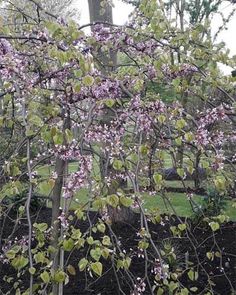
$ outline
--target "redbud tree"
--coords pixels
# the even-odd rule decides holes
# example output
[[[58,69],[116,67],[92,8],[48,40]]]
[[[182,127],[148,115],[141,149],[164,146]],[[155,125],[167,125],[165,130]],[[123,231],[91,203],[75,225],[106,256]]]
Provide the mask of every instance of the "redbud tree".
[[[233,79],[223,76],[216,63],[223,63],[234,66],[236,60],[228,58],[228,52],[222,44],[213,43],[209,35],[203,37],[204,25],[190,26],[182,32],[165,17],[163,2],[143,0],[134,12],[127,25],[121,26],[100,22],[80,27],[75,23],[56,18],[52,21],[30,22],[24,24],[24,29],[19,32],[10,28],[0,28],[0,92],[1,106],[0,127],[3,135],[1,146],[1,169],[0,212],[3,223],[11,208],[16,208],[15,226],[11,235],[1,240],[0,264],[8,264],[15,271],[14,284],[9,294],[63,294],[63,284],[70,282],[71,275],[80,275],[75,265],[68,264],[68,260],[64,258],[64,252],[72,256],[74,251],[85,253],[78,263],[79,270],[93,277],[104,276],[104,260],[110,261],[115,273],[124,273],[129,281],[131,294],[168,294],[188,294],[207,291],[214,294],[212,281],[197,253],[198,243],[193,232],[191,222],[177,216],[177,224],[171,228],[171,235],[177,239],[187,238],[195,250],[198,263],[172,266],[166,256],[176,259],[175,253],[164,251],[153,237],[149,228],[151,223],[165,226],[169,217],[161,214],[159,208],[154,207],[146,211],[143,204],[144,195],[160,196],[176,213],[171,201],[171,194],[168,189],[165,159],[169,157],[188,201],[202,216],[200,225],[211,230],[213,237],[228,217],[222,213],[208,216],[198,205],[193,197],[194,189],[189,191],[187,181],[190,177],[195,180],[195,189],[203,188],[206,194],[209,187],[222,197],[227,196],[234,185],[235,157],[229,147],[235,143],[235,104]],[[135,247],[124,253],[123,247],[112,228],[114,222],[123,220],[132,223],[134,216],[132,212],[139,214],[141,220]],[[51,224],[33,222],[32,205],[36,195],[47,200],[47,206],[52,208]],[[130,270],[134,257],[140,257],[146,261],[145,276],[138,279]],[[14,241],[16,228],[27,219],[27,236]],[[103,58],[113,53],[117,55],[118,61],[115,67]],[[200,275],[206,278],[205,286],[194,285]],[[79,226],[81,221],[88,221],[89,227],[87,231],[81,231]],[[51,167],[49,175],[38,173],[46,164]],[[91,210],[99,213],[95,222],[88,217]],[[187,272],[191,285],[185,285],[181,280]],[[177,159],[180,145],[184,154],[183,162]],[[20,277],[30,277],[27,286],[21,284]],[[92,28],[92,33],[87,35],[82,31],[85,26]],[[16,195],[22,196],[21,205],[14,199]],[[213,260],[215,254],[211,251],[206,256]],[[181,55],[181,64],[172,62]],[[76,163],[76,170],[70,168],[70,162]],[[43,8],[35,3],[36,8],[43,14]],[[233,290],[233,285],[228,278],[229,289]],[[102,160],[103,169],[98,168]],[[102,71],[102,66],[109,70]],[[120,214],[126,210],[127,214]]]

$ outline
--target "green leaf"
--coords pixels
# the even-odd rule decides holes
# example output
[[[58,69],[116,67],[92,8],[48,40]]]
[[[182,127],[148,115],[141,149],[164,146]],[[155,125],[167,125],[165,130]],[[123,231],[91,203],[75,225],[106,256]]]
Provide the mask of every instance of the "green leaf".
[[[110,194],[107,198],[107,204],[108,204],[113,207],[114,207],[114,208],[118,206],[119,202],[119,197],[117,195],[113,194],[111,196]]]
[[[28,137],[30,137],[34,135],[35,135],[35,131],[29,128],[31,127],[27,126],[26,129],[25,135]]]
[[[40,277],[45,284],[46,282],[46,284],[50,282],[50,276],[48,272],[46,271],[44,271],[44,272],[40,274]]]
[[[65,131],[65,135],[67,143],[70,144],[72,142],[73,138],[73,134],[71,130],[67,129]]]
[[[81,91],[81,83],[79,82],[80,83],[76,83],[74,86],[74,90],[77,94],[78,93]]]
[[[112,244],[111,243],[110,237],[105,235],[104,237],[103,235],[102,243],[104,246],[108,246]]]
[[[133,200],[130,198],[123,196],[120,197],[120,202],[123,206],[128,207],[129,207],[133,204]]]
[[[19,168],[19,167],[14,165],[12,168],[12,176],[16,176],[21,174],[21,172]]]
[[[1,116],[0,119],[0,127],[2,127],[4,122],[4,117]]]
[[[97,226],[98,231],[102,233],[104,233],[106,229],[106,228],[105,224],[101,223],[100,222]]]
[[[77,240],[81,238],[82,234],[80,230],[81,229],[73,229],[72,232],[71,238],[74,238],[72,239]]]
[[[217,216],[217,218],[221,224],[225,222],[227,220],[227,216],[222,214],[221,214]]]
[[[84,85],[89,87],[93,85],[94,83],[94,78],[91,76],[88,75],[86,76],[82,79],[82,81]]]
[[[15,258],[16,254],[17,253],[12,250],[10,250],[6,252],[6,256],[8,259],[12,259]]]
[[[188,289],[187,288],[183,288],[182,290],[181,288],[181,292],[180,295],[188,295],[189,293]]]
[[[92,236],[91,236],[86,239],[86,240],[89,245],[92,245],[94,242],[94,240]]]
[[[35,228],[41,232],[43,233],[44,232],[48,229],[48,224],[46,223],[34,223],[33,226]]]
[[[64,240],[63,243],[63,248],[64,250],[69,252],[73,249],[74,245],[74,240],[70,238],[68,240]]]
[[[54,22],[49,22],[48,20],[45,24],[47,29],[48,29],[49,33],[53,34],[51,35],[56,34],[54,33],[60,29],[60,25]]]
[[[210,222],[209,225],[211,227],[212,231],[217,231],[220,227],[219,223],[217,222]]]
[[[198,272],[194,272],[192,269],[188,271],[188,276],[191,281],[194,281],[198,279]]]
[[[42,127],[44,124],[42,120],[39,116],[35,115],[30,115],[29,118],[29,123],[30,123],[38,127]]]
[[[148,150],[149,150],[147,146],[145,145],[141,145],[139,148],[140,153],[143,155],[147,155],[148,154]]]
[[[79,262],[78,264],[79,268],[80,271],[84,271],[86,267],[88,264],[88,260],[86,258],[82,258]]]
[[[155,173],[153,176],[153,177],[155,184],[160,185],[161,184],[163,180],[163,176],[160,174]]]
[[[210,166],[209,162],[208,162],[204,160],[202,160],[201,163],[202,168],[206,169],[209,168],[209,164]]]
[[[182,142],[182,137],[177,137],[175,140],[176,144],[179,146],[181,146]]]
[[[207,252],[206,255],[209,260],[214,260],[214,253],[212,252]]]
[[[102,250],[98,247],[94,248],[96,249],[91,249],[90,254],[92,258],[96,261],[100,261],[99,260],[102,254],[101,251]]]
[[[66,276],[65,272],[61,271],[57,271],[54,276],[54,278],[55,282],[59,283],[63,283],[65,281],[66,277]]]
[[[117,262],[117,267],[118,271],[121,267],[122,270],[124,267],[124,260],[118,259]]]
[[[114,169],[117,170],[121,170],[123,166],[123,162],[121,160],[115,159],[112,164]]]
[[[132,258],[128,257],[124,260],[124,267],[125,269],[129,269],[131,263],[131,259]]]
[[[64,140],[63,137],[63,133],[61,132],[57,132],[53,137],[54,144],[57,145],[62,145]]]
[[[108,258],[110,253],[108,248],[103,248],[102,251],[102,256],[105,260],[106,259]]]
[[[67,267],[67,270],[69,274],[74,276],[75,274],[76,276],[76,271],[74,267],[73,266],[69,264]]]
[[[187,228],[186,224],[182,223],[184,224],[179,224],[178,227],[181,231],[183,231]]]
[[[116,101],[113,99],[106,99],[104,102],[107,107],[111,108],[115,105]]]
[[[29,273],[33,275],[35,274],[36,270],[36,268],[32,267],[30,268],[29,269]]]
[[[22,269],[23,268],[28,264],[29,260],[29,259],[21,255],[20,255],[16,257],[12,260],[12,262],[11,263],[14,268],[18,270]]]
[[[187,134],[186,132],[184,136],[186,141],[188,142],[192,142],[194,140],[194,136],[192,132],[187,132]]]
[[[35,258],[36,263],[44,263],[46,258],[44,253],[42,252],[38,252],[38,253],[34,255],[34,260]]]
[[[141,240],[140,242],[139,240],[138,247],[139,249],[143,249],[144,250],[148,248],[149,247],[149,243],[143,240]]]
[[[157,293],[157,295],[162,295],[164,292],[164,290],[160,287],[159,286]]]
[[[158,120],[162,125],[166,120],[166,116],[162,115],[160,115],[158,116]]]
[[[181,120],[177,120],[176,125],[177,129],[181,130],[182,129],[187,125],[186,121],[183,119],[179,119]]]
[[[49,195],[53,188],[55,183],[54,179],[53,181],[44,181],[40,183],[38,188],[39,190],[42,195]]]
[[[215,180],[214,181],[216,188],[218,191],[224,191],[226,188],[226,180],[224,176],[217,176]]]
[[[102,274],[103,267],[101,263],[99,262],[94,262],[96,263],[92,263],[91,266],[92,271],[99,276],[103,275]]]
[[[172,281],[171,281],[168,286],[170,291],[172,292],[176,289],[178,288],[178,283],[176,283]]]
[[[185,172],[183,168],[177,168],[177,174],[182,178],[184,178],[185,174]]]

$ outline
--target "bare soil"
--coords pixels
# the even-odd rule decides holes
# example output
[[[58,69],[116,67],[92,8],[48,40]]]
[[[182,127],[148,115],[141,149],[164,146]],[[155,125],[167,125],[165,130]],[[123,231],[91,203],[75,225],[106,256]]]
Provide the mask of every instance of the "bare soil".
[[[183,269],[186,265],[186,256],[194,265],[198,265],[199,278],[196,282],[191,281],[187,275],[182,275],[179,279],[183,286],[189,288],[193,286],[198,287],[198,291],[191,294],[205,294],[206,292],[202,293],[207,283],[207,274],[211,277],[214,294],[230,295],[236,293],[232,293],[232,286],[236,291],[236,222],[226,222],[220,230],[216,231],[214,236],[208,227],[192,226],[191,242],[187,235],[180,238],[174,238],[170,231],[170,226],[178,224],[177,217],[171,216],[166,220],[164,225],[149,223],[149,228],[153,238],[154,242],[159,249],[163,248],[164,243],[168,241],[174,247],[177,257],[176,262],[178,267]],[[130,270],[130,278],[125,271],[115,271],[110,260],[100,260],[105,265],[102,277],[91,276],[87,273],[78,271],[78,261],[87,254],[87,247],[72,252],[67,262],[76,268],[76,275],[70,277],[70,281],[64,288],[64,295],[87,295],[91,294],[96,295],[100,294],[102,295],[131,294],[132,290],[131,279],[135,280],[137,277],[144,278],[147,271],[150,282],[153,282],[154,275],[151,271],[152,267],[148,263],[145,270],[145,260],[134,253],[137,253],[137,246],[139,239],[137,232],[140,228],[140,217],[136,213],[133,225],[121,223],[112,225],[112,229],[120,242],[120,247],[128,253],[132,253],[132,260]],[[0,261],[0,290],[5,294],[15,295],[15,291],[8,293],[12,286],[12,283],[8,284],[3,278],[7,275],[16,277],[17,273],[9,264],[5,264]],[[1,224],[2,240],[6,239],[11,233],[14,225],[13,220],[6,218]],[[32,218],[38,222],[48,222],[50,225],[51,209],[47,208],[42,208],[38,215],[33,214]],[[25,220],[18,225],[13,237],[23,238],[22,236],[27,235],[28,226]],[[221,253],[222,257],[217,257],[212,261],[206,257],[206,252],[217,251]],[[83,232],[87,231],[89,227],[89,221],[80,222],[76,224]],[[90,212],[89,215],[92,223],[96,221],[99,216],[94,212]],[[22,283],[22,287],[28,288],[28,278],[24,277]],[[152,294],[146,279],[146,290],[141,294]]]

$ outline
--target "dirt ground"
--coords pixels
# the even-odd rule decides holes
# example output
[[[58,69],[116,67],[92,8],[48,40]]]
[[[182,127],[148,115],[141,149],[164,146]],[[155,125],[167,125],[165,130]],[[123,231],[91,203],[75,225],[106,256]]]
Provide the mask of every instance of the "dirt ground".
[[[199,277],[197,282],[192,282],[187,275],[183,275],[178,279],[184,286],[189,288],[193,286],[198,287],[198,291],[191,294],[206,294],[201,292],[207,284],[207,278],[206,274],[209,274],[215,294],[230,295],[232,287],[236,290],[236,222],[231,222],[225,223],[220,230],[219,229],[213,237],[211,230],[207,227],[203,228],[198,226],[193,227],[191,241],[185,236],[178,238],[174,238],[170,232],[170,226],[177,223],[176,217],[172,216],[166,221],[164,225],[150,223],[149,228],[152,234],[155,245],[161,249],[166,241],[174,247],[177,258],[176,261],[178,267],[183,269],[185,267],[183,264],[186,259],[186,252],[189,261],[195,265],[199,264]],[[136,279],[137,277],[144,278],[145,274],[145,260],[134,253],[137,253],[137,246],[139,239],[137,236],[137,230],[140,229],[140,219],[138,214],[135,215],[134,225],[120,223],[112,225],[112,229],[120,242],[120,247],[128,253],[133,253],[129,276],[125,271],[115,271],[110,260],[100,260],[105,265],[102,277],[91,276],[87,273],[78,271],[78,261],[86,255],[88,249],[86,247],[73,252],[68,259],[68,263],[74,266],[76,270],[76,274],[70,277],[69,283],[64,288],[64,295],[87,295],[91,294],[96,295],[100,294],[102,295],[131,294],[132,290],[131,281]],[[12,283],[8,284],[4,279],[4,276],[9,275],[16,277],[16,272],[11,266],[0,261],[0,290],[5,294],[15,295],[14,291],[8,293],[12,286]],[[13,222],[9,219],[5,219],[4,225],[3,220],[0,227],[3,240],[11,234],[13,226]],[[46,222],[50,223],[51,210],[43,207],[37,216],[32,217],[39,222]],[[25,220],[18,225],[14,236],[20,238],[24,235],[27,235],[27,225]],[[222,253],[222,257],[217,257],[212,261],[206,257],[206,253],[211,251],[218,251]],[[88,221],[80,222],[77,225],[83,233],[88,229],[89,225]],[[154,275],[148,262],[146,266],[146,272],[150,281],[153,282]],[[90,211],[89,215],[92,222],[96,221],[99,216],[95,213]],[[147,281],[145,279],[146,289],[142,294],[152,294]],[[28,287],[28,278],[23,276],[22,285]]]

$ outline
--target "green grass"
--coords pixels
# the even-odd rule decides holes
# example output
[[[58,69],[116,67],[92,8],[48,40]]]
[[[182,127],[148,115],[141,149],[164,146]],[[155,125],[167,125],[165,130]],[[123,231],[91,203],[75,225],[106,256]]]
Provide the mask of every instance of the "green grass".
[[[182,188],[184,187],[182,181],[176,180],[167,180],[169,181],[165,181],[166,187],[177,188]],[[194,181],[190,180],[184,180],[184,185],[187,187],[193,188],[194,186]]]
[[[185,217],[189,217],[193,215],[193,211],[190,203],[186,196],[186,194],[182,193],[169,193],[167,197],[169,199],[163,199],[161,196],[157,195],[153,196],[149,196],[148,194],[143,195],[144,205],[144,206],[148,211],[152,208],[159,208],[161,213],[168,213],[175,214],[175,213],[179,216]],[[235,220],[236,222],[236,208],[232,207],[233,203],[230,199],[226,201],[226,206],[225,213],[231,220]],[[195,206],[197,205],[199,206],[201,205],[203,201],[203,197],[198,195],[194,195],[192,199]]]
[[[145,194],[143,197],[144,202],[144,206],[147,210],[153,208],[158,208],[163,213],[177,213],[177,215],[182,216],[188,216],[192,215],[192,211],[190,203],[187,199],[185,194],[181,193],[169,193],[167,197],[169,199],[165,199],[158,195],[152,196],[147,195],[149,194]],[[194,196],[193,198],[194,202],[198,203],[198,205],[201,201],[199,196]],[[174,210],[176,212],[173,212],[173,208]]]
[[[161,213],[176,213],[180,216],[187,217],[192,216],[193,212],[189,201],[184,193],[174,193],[170,192],[172,193],[168,193],[168,200],[164,200],[161,196],[157,195],[153,196],[149,196],[147,193],[143,194],[144,206],[145,209],[149,210],[153,208],[158,208]],[[71,209],[75,209],[79,206],[87,203],[89,198],[87,189],[82,189],[77,192],[71,205]],[[54,171],[54,167],[49,165],[45,165],[40,167],[37,169],[38,175],[43,178],[47,178]],[[231,219],[236,221],[236,208],[232,207],[233,202],[227,199],[226,213]],[[166,186],[175,188],[179,187],[183,187],[182,181],[166,181]],[[75,162],[69,163],[69,172],[71,173],[77,171],[79,165]],[[202,197],[198,195],[193,195],[193,202],[201,206],[202,201]],[[185,181],[185,185],[188,187],[193,187],[193,181]],[[99,169],[98,165],[96,162],[93,173],[95,174]],[[171,206],[173,207],[175,212],[173,212]],[[39,195],[41,193],[39,189],[38,191]],[[50,192],[48,190],[48,195]]]
[[[39,176],[47,178],[45,177],[47,177],[51,175],[51,174],[54,170],[54,166],[50,165],[43,165],[45,166],[41,166],[37,168],[37,172]],[[78,169],[78,163],[76,162],[73,162],[69,163],[69,172],[72,173],[77,171]]]

